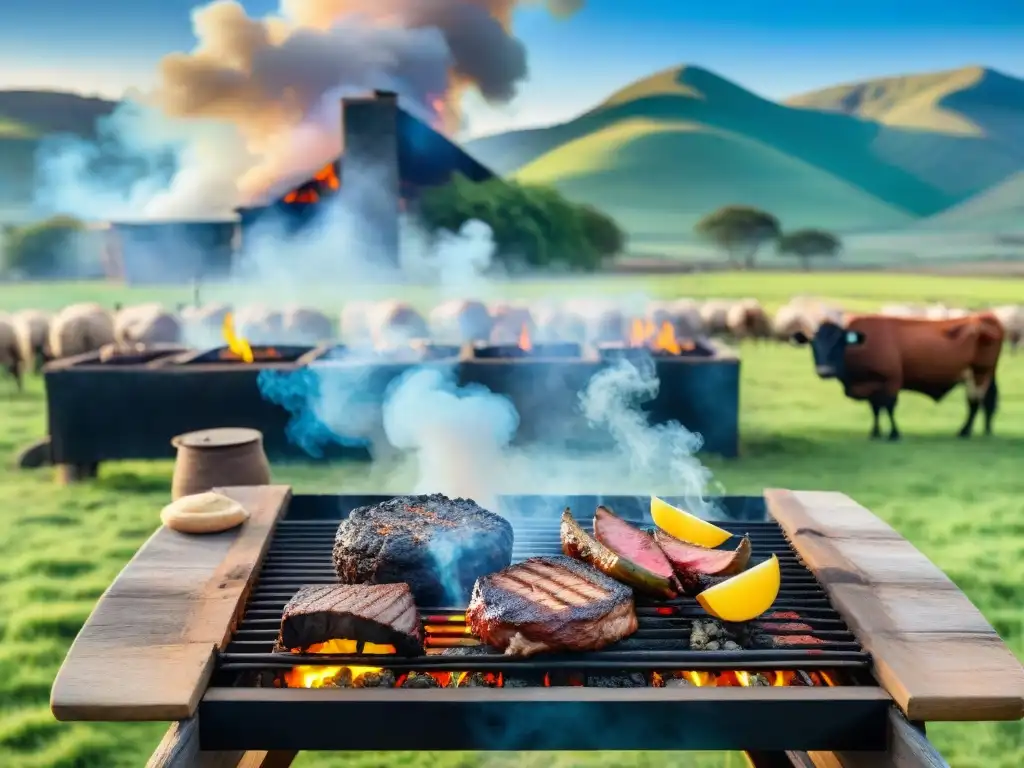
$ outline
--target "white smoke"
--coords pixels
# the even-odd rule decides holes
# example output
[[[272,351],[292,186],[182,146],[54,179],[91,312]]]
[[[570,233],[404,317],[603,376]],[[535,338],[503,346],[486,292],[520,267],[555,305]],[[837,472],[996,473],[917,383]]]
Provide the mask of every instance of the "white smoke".
[[[383,407],[384,429],[388,440],[395,448],[412,452],[417,465],[416,493],[440,492],[450,497],[472,498],[485,508],[496,509],[496,491],[492,481],[499,472],[520,419],[511,401],[482,387],[456,387],[450,375],[438,370],[420,369],[412,372],[399,381]]]

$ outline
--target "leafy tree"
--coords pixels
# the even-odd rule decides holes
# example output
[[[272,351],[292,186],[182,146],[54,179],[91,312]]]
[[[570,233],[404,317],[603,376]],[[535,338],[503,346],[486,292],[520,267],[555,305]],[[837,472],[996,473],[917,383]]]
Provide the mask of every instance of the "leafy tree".
[[[79,239],[86,226],[80,221],[69,216],[57,216],[26,226],[9,228],[4,232],[4,269],[18,272],[27,277],[50,277],[59,273],[62,266],[74,259]]]
[[[779,237],[781,230],[779,220],[769,213],[756,208],[744,206],[726,206],[702,218],[695,226],[695,230],[698,235],[712,242],[725,251],[731,263],[736,263],[741,257],[745,267],[752,268],[755,264],[756,254],[762,245]]]
[[[583,270],[595,269],[603,260],[621,250],[624,238],[616,223],[599,211],[573,204],[554,189],[541,186],[529,186],[498,179],[475,183],[457,175],[449,184],[427,190],[420,199],[418,207],[419,216],[428,229],[458,231],[468,220],[480,220],[491,228],[499,259],[511,268],[521,265],[534,268],[561,267]]]
[[[777,242],[777,251],[779,255],[795,256],[800,262],[802,267],[805,271],[810,269],[810,262],[812,258],[829,257],[835,257],[841,249],[841,242],[838,237],[828,231],[813,229],[803,229],[782,235]]]

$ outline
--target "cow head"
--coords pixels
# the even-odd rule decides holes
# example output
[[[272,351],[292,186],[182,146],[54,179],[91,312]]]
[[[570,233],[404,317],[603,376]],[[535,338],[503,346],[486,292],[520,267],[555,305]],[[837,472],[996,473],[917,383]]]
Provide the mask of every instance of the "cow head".
[[[795,344],[801,345],[811,344],[816,372],[822,379],[843,378],[845,371],[845,353],[848,348],[862,345],[866,338],[862,332],[845,328],[832,322],[826,322],[820,325],[813,337],[809,337],[801,331],[794,333],[790,340]]]

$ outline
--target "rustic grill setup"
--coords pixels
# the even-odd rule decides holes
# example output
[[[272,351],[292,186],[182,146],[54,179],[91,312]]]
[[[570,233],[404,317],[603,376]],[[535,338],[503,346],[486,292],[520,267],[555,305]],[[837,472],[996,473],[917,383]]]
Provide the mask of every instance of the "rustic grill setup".
[[[476,347],[418,342],[405,348],[370,350],[331,343],[317,347],[290,345],[245,345],[249,355],[230,345],[209,350],[153,350],[128,358],[104,359],[95,353],[53,361],[44,368],[52,463],[77,468],[108,460],[172,458],[171,438],[181,433],[225,426],[259,429],[265,436],[265,449],[272,460],[310,458],[303,447],[289,440],[288,425],[292,415],[285,406],[265,398],[258,381],[264,370],[284,374],[308,370],[328,374],[343,370],[360,381],[367,401],[383,401],[387,387],[396,377],[421,365],[450,365],[458,385],[477,384],[510,398],[520,415],[517,443],[544,442],[602,447],[604,436],[588,428],[580,416],[579,395],[593,376],[617,360],[616,356],[574,343],[549,342],[533,344],[516,344]],[[650,366],[660,383],[656,397],[641,406],[654,424],[677,421],[703,436],[705,451],[733,458],[738,452],[739,359],[727,349],[715,347],[710,355],[676,354],[647,346],[625,349],[634,364]],[[326,446],[323,458],[366,456],[365,447],[337,444]]]
[[[874,515],[840,494],[767,491],[764,497],[722,498],[722,526],[736,534],[749,533],[756,559],[773,553],[781,560],[782,590],[770,611],[743,628],[726,626],[740,649],[711,649],[694,635],[707,629],[707,617],[691,598],[654,602],[638,598],[639,631],[602,651],[516,657],[495,655],[465,630],[462,606],[418,606],[426,631],[424,655],[410,658],[343,647],[343,654],[274,652],[274,642],[285,602],[302,586],[334,583],[329,553],[338,523],[355,506],[379,502],[385,497],[293,496],[287,486],[218,489],[246,507],[251,517],[239,530],[198,539],[161,528],[110,587],[83,628],[54,683],[51,707],[59,720],[177,720],[150,763],[163,768],[196,764],[201,756],[220,759],[219,765],[287,766],[298,750],[746,749],[755,765],[879,768],[945,765],[926,740],[920,722],[931,720],[1018,720],[1024,717],[1024,670],[965,596],[928,560]],[[565,497],[501,497],[498,508],[515,521],[514,560],[558,552],[557,512],[565,503],[582,512],[596,503],[612,504],[624,518],[642,523],[641,498]]]

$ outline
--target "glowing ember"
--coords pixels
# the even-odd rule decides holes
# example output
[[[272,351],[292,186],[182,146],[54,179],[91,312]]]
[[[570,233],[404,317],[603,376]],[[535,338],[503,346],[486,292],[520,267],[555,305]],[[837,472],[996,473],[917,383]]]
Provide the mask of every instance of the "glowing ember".
[[[230,351],[246,363],[254,363],[254,358],[253,350],[248,341],[241,337],[236,335],[234,327],[233,314],[229,312],[224,317],[222,332],[223,337]]]
[[[328,666],[310,665],[294,667],[285,673],[285,684],[291,688],[316,688],[329,686],[347,670],[354,682],[367,675],[382,673],[382,668],[365,666]],[[368,655],[392,655],[396,653],[395,646],[364,643],[360,652],[358,642],[354,640],[335,639],[322,643],[313,645],[305,649],[293,649],[293,653],[350,655],[358,652]]]

